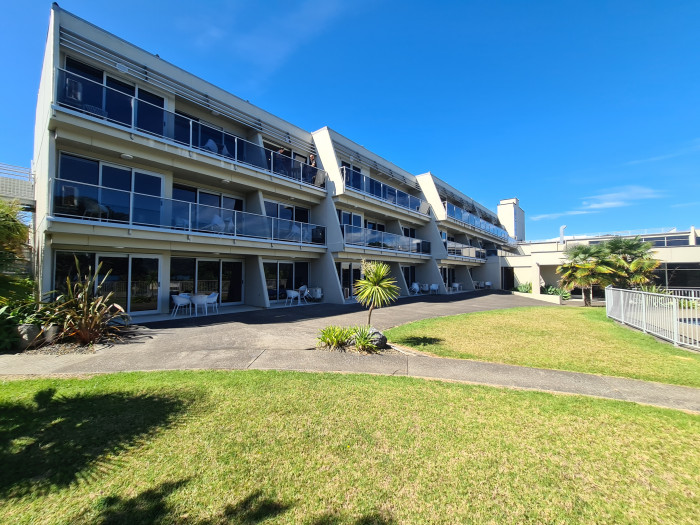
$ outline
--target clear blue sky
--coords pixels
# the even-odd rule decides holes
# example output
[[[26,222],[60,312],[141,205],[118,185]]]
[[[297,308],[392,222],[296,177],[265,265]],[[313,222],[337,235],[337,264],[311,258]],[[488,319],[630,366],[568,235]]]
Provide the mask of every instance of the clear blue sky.
[[[528,239],[556,237],[561,224],[568,224],[567,234],[642,228],[700,225],[700,1],[431,1],[313,0],[301,1],[132,1],[62,0],[61,7],[309,131],[327,125],[414,174],[433,172],[494,211],[500,198],[518,197],[526,214]],[[31,159],[35,101],[51,3],[28,0],[4,4],[0,30],[1,63],[3,72],[0,141],[0,162],[28,166]]]

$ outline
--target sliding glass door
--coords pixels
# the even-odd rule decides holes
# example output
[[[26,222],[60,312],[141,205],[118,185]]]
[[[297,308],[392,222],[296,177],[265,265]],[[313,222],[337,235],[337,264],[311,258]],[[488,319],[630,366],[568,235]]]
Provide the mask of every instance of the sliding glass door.
[[[195,258],[173,257],[170,262],[170,294],[184,293],[182,292],[209,294],[214,292],[219,294],[218,301],[222,304],[234,304],[243,302],[243,261]]]
[[[303,284],[308,286],[309,272],[309,266],[308,262],[269,261],[263,263],[264,272],[268,296],[270,301],[286,300],[287,296],[287,290],[298,290]]]
[[[133,314],[146,313],[154,313],[159,311],[160,267],[160,257],[147,255],[125,255],[97,254],[97,264],[101,266],[98,278],[98,283],[105,279],[102,289],[103,294],[113,293],[112,300],[124,308],[128,312]]]

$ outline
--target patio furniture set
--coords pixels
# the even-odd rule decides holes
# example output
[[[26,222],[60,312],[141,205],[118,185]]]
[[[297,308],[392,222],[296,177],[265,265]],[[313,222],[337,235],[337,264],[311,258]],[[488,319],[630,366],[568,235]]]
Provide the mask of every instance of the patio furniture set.
[[[193,306],[194,308],[194,315],[197,316],[198,309],[201,309],[204,315],[208,315],[209,306],[211,306],[213,311],[218,312],[218,298],[219,294],[216,291],[209,294],[195,293],[197,294],[181,293],[177,295],[172,295],[174,307],[171,316],[175,317],[180,309],[181,308],[187,308],[191,317]]]

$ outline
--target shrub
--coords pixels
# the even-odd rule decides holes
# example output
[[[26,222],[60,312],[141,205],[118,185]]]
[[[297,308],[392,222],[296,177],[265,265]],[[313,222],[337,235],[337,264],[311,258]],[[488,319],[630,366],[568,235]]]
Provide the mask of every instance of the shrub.
[[[354,346],[359,350],[365,352],[374,352],[377,348],[372,339],[373,332],[371,327],[366,325],[362,326],[358,326],[353,329],[354,333],[352,339]]]
[[[520,284],[516,287],[516,291],[523,293],[532,293],[532,285],[531,281],[526,283],[522,283]]]
[[[101,263],[93,274],[90,267],[84,279],[72,283],[69,276],[66,281],[66,293],[58,297],[52,307],[51,320],[61,326],[64,337],[75,338],[82,345],[92,344],[104,338],[115,338],[129,322],[129,316],[121,306],[112,302],[113,292],[103,295],[94,295],[95,287],[99,292],[112,271],[107,272],[101,281],[97,283]],[[76,257],[76,268],[80,276],[80,267]]]
[[[338,349],[342,349],[348,345],[354,333],[354,329],[350,327],[345,327],[330,325],[320,330],[316,345],[336,350]]]
[[[550,286],[546,288],[545,294],[550,295],[556,295],[560,296],[563,300],[567,300],[571,298],[571,293],[568,291],[561,288]]]
[[[8,352],[14,350],[19,343],[19,336],[17,330],[17,325],[16,318],[12,317],[10,307],[7,305],[0,308],[0,352]]]

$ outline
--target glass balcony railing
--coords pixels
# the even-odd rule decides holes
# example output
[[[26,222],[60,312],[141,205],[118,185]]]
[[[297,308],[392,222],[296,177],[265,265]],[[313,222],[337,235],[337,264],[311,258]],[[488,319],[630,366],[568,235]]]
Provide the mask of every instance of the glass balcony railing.
[[[481,259],[485,260],[486,256],[485,250],[475,247],[451,241],[444,241],[445,246],[449,256],[476,259]]]
[[[343,235],[346,244],[403,252],[423,254],[430,254],[430,242],[425,240],[417,239],[381,231],[372,230],[350,225],[342,225]]]
[[[318,225],[276,218],[223,208],[182,201],[156,196],[114,189],[108,187],[85,184],[64,179],[53,179],[53,216],[106,223],[157,228],[186,233],[201,233],[232,237],[249,237],[303,244],[326,245],[326,227]]]
[[[516,244],[516,240],[509,236],[505,230],[486,221],[461,208],[458,207],[444,200],[444,205],[448,216],[465,224],[499,238],[504,242],[508,244]]]
[[[341,167],[341,171],[345,186],[398,206],[427,215],[429,212],[429,206],[427,202],[370,177],[353,170],[346,167]]]
[[[240,138],[218,128],[212,127],[179,114],[168,111],[163,108],[67,71],[61,69],[57,70],[57,102],[61,105],[87,113],[115,124],[170,140],[187,147],[194,148],[233,161],[253,166],[284,177],[319,187],[325,187],[326,172],[322,170]]]

